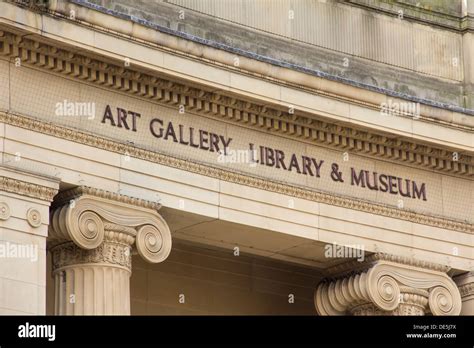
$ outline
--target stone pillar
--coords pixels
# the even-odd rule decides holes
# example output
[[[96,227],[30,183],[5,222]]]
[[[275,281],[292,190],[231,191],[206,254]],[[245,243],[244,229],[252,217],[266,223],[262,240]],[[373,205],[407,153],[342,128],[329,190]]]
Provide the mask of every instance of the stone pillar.
[[[458,315],[461,310],[461,297],[455,282],[446,274],[450,269],[444,266],[383,254],[375,254],[368,257],[364,263],[351,262],[333,269],[334,277],[323,282],[319,285],[315,293],[315,306],[319,315],[424,315],[428,313],[435,315]]]
[[[462,303],[461,315],[474,315],[474,272],[469,272],[456,277],[455,276],[455,281],[458,286],[461,295]]]
[[[159,204],[87,187],[80,187],[59,194],[53,203],[49,238],[49,249],[52,254],[53,275],[55,282],[55,315],[130,315],[130,303],[129,282],[132,269],[132,253],[136,250],[147,262],[154,263],[165,261],[171,250],[171,234],[168,226],[162,217],[158,214]]]
[[[474,67],[472,63],[472,58],[474,55],[474,32],[467,30],[462,33],[462,49],[464,74],[464,98],[466,98],[462,101],[466,104],[463,106],[470,109],[474,108]],[[474,1],[470,0],[467,0],[464,7],[463,12],[465,23],[466,25],[474,23]]]
[[[49,207],[59,187],[58,179],[7,166],[0,166],[0,315],[7,315],[17,314],[22,315],[44,315],[46,310],[46,242],[49,220]]]

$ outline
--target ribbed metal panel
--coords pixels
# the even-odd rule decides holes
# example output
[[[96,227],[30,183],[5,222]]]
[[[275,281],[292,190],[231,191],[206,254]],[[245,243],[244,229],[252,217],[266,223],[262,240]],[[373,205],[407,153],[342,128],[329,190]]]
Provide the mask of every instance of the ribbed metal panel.
[[[434,29],[401,19],[389,17],[327,0],[168,0],[169,3],[253,28],[329,49],[370,59],[376,61],[441,77],[460,81],[462,77],[461,37],[454,33]],[[458,59],[457,67],[453,63],[453,57]],[[292,10],[294,18],[289,18]]]

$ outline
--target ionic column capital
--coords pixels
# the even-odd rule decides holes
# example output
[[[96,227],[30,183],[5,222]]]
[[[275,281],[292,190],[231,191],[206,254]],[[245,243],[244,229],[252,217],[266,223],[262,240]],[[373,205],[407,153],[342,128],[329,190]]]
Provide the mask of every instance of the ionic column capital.
[[[143,200],[88,187],[79,187],[59,194],[54,203],[51,210],[51,222],[49,230],[49,239],[52,244],[58,244],[71,241],[78,247],[85,250],[95,249],[102,245],[104,241],[118,243],[132,244],[135,242],[136,249],[142,258],[151,263],[163,262],[168,256],[171,250],[171,235],[168,225],[158,212],[159,204]]]
[[[459,289],[461,295],[462,303],[462,308],[461,315],[474,315],[474,272],[472,271],[456,276],[454,279]]]
[[[104,223],[104,240],[97,248],[91,249],[84,249],[71,241],[59,243],[49,248],[52,255],[52,261],[53,271],[59,270],[69,266],[75,266],[81,264],[105,264],[109,266],[120,267],[131,273],[131,247],[135,240],[136,230],[132,228],[109,223]]]
[[[55,313],[61,315],[88,315],[95,314],[126,315],[130,314],[130,299],[131,253],[133,244],[142,258],[151,263],[157,263],[165,260],[171,251],[171,235],[169,227],[157,211],[160,206],[156,203],[88,187],[79,187],[59,194],[55,199],[50,213],[49,248],[52,254],[53,274],[55,281]]]
[[[462,297],[474,297],[474,272],[471,271],[455,277],[455,281],[458,286],[459,289]]]
[[[315,305],[317,312],[321,315],[375,314],[392,315],[422,315],[426,312],[436,315],[458,315],[461,310],[461,299],[458,288],[452,279],[445,273],[432,268],[421,268],[408,263],[404,264],[378,258],[351,274],[348,274],[325,281],[319,285],[315,293]]]

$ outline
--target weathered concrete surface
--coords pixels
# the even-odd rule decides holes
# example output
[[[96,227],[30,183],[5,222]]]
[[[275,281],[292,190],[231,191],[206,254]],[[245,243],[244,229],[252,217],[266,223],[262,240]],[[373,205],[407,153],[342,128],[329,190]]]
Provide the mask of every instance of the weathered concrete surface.
[[[336,50],[332,50],[246,27],[245,30],[238,24],[222,20],[158,0],[154,1],[100,0],[76,0],[75,3],[94,4],[119,14],[132,16],[145,24],[150,23],[205,39],[217,44],[244,51],[258,59],[262,57],[270,58],[284,65],[290,64],[325,74],[360,85],[376,88],[383,92],[387,91],[403,97],[425,100],[429,104],[445,107],[450,106],[470,109],[474,108],[474,101],[472,81],[464,81],[462,52],[452,54],[461,71],[459,79],[442,78],[410,69],[395,66],[364,58],[364,50],[360,51],[357,56]],[[436,13],[437,20],[442,20],[438,11],[446,11],[446,21],[451,21],[461,15],[461,1],[455,1],[445,7],[440,3],[424,1],[420,6],[422,13]],[[447,64],[453,63],[445,59],[450,56],[450,47],[426,47],[426,51],[417,52],[418,55],[444,55],[443,61]],[[371,20],[366,29],[368,33],[382,31],[379,25]],[[335,41],[341,38],[341,33],[330,33]],[[376,11],[365,10],[370,18]],[[410,1],[406,0],[405,3],[416,9]],[[437,74],[437,69],[432,68],[433,74]],[[372,2],[362,0],[358,3]],[[341,3],[332,3],[340,7]],[[430,8],[438,12],[429,12]],[[393,7],[393,2],[387,2]],[[382,35],[379,39],[384,42]],[[439,70],[447,67],[440,66]]]
[[[383,10],[398,12],[401,8],[406,16],[412,17],[421,20],[429,21],[435,24],[446,26],[459,27],[460,20],[465,14],[463,11],[463,0],[388,0],[347,0],[349,2]]]

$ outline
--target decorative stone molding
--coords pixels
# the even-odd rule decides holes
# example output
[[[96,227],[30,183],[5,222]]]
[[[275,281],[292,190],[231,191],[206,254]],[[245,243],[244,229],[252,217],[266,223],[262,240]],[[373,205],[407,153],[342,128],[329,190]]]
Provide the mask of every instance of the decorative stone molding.
[[[60,205],[68,202],[72,204],[71,200],[78,198],[83,195],[88,195],[100,198],[111,200],[118,202],[158,211],[161,207],[161,203],[144,200],[140,198],[127,196],[121,194],[100,189],[86,186],[80,186],[75,188],[60,192],[55,198],[54,206]]]
[[[313,115],[297,110],[293,113],[279,106],[270,106],[192,86],[151,75],[143,71],[136,71],[73,52],[62,47],[61,48],[11,33],[0,31],[0,55],[20,58],[23,64],[32,65],[39,68],[131,94],[163,104],[186,106],[187,110],[215,118],[246,125],[250,127],[267,129],[279,134],[342,150],[355,152],[427,168],[432,170],[470,177],[474,175],[474,157],[466,153],[460,152],[457,161],[453,159],[452,151],[406,140],[402,140],[397,137],[339,125],[315,119]],[[364,106],[379,110],[381,105],[369,105],[364,102]],[[472,127],[454,126],[471,131]]]
[[[131,145],[121,143],[91,134],[44,122],[20,115],[0,112],[0,122],[23,128],[101,149],[122,154],[127,154],[132,157],[191,172],[226,181],[305,199],[390,217],[451,230],[474,233],[474,224],[458,220],[427,214],[423,214],[391,207],[385,205],[318,191],[292,185],[275,182],[243,174],[230,172],[222,169],[173,157],[156,152],[138,148]],[[58,194],[58,197],[68,196],[65,200],[74,198],[74,194],[70,191]],[[116,194],[108,192],[103,194],[112,196]]]
[[[9,205],[5,202],[0,202],[0,220],[7,220],[10,216],[10,210]]]
[[[429,292],[424,290],[401,286],[400,289],[400,303],[398,307],[392,311],[391,315],[410,316],[408,315],[420,316],[424,316],[428,302]],[[364,316],[387,315],[387,313],[372,303],[363,303],[365,304],[357,305],[350,309],[350,313],[355,316]]]
[[[80,187],[60,193],[52,205],[49,234],[49,249],[52,254],[52,263],[55,282],[55,313],[61,315],[76,314],[80,315],[101,314],[126,315],[130,313],[130,293],[129,284],[132,268],[132,247],[134,243],[138,252],[147,262],[156,263],[164,261],[171,251],[171,234],[167,224],[157,211],[159,204],[139,199],[88,187]]]
[[[79,264],[84,264],[103,263],[111,265],[121,266],[130,272],[131,272],[131,261],[132,257],[131,250],[131,245],[134,240],[133,236],[129,241],[125,237],[123,242],[114,242],[107,237],[104,242],[94,249],[82,249],[73,242],[68,242],[56,245],[50,249],[52,256],[53,272],[68,266],[75,266]]]
[[[38,209],[31,208],[27,211],[26,216],[27,221],[32,227],[36,228],[40,226],[41,226],[41,215]]]
[[[374,264],[380,260],[388,261],[415,267],[446,273],[450,271],[451,267],[449,266],[412,258],[384,253],[374,253],[365,257],[364,262],[359,262],[356,260],[352,260],[330,267],[325,271],[331,276],[340,276],[362,270],[366,269],[368,264]]]
[[[22,6],[27,7],[33,10],[42,11],[43,11],[47,10],[48,6],[48,0],[13,0],[12,2],[19,6]]]
[[[474,295],[474,271],[472,271],[457,276],[456,278],[456,282],[460,288],[463,288],[462,293],[464,295]]]
[[[462,298],[469,296],[474,296],[474,282],[472,283],[468,283],[460,286],[459,289],[460,293]]]
[[[436,102],[432,100],[421,98],[413,98],[400,92],[350,80],[343,77],[323,72],[242,49],[226,42],[218,42],[177,30],[151,22],[146,19],[127,14],[118,9],[106,8],[96,3],[86,0],[54,1],[50,0],[48,8],[44,12],[61,20],[73,21],[77,25],[84,25],[95,30],[111,35],[115,35],[141,45],[146,45],[162,51],[171,51],[177,56],[203,61],[208,64],[223,66],[228,70],[233,70],[243,74],[257,76],[268,81],[277,82],[300,89],[310,90],[321,95],[327,95],[340,100],[351,100],[353,104],[366,105],[380,105],[380,100],[387,96],[420,102],[429,106],[422,105],[423,118],[432,122],[443,123],[450,114],[443,111],[440,116],[438,107],[473,114],[472,110],[456,106]],[[233,66],[235,57],[240,57],[240,63],[238,67]],[[463,124],[470,124],[464,119],[453,122]],[[360,93],[361,88],[367,89],[370,93]],[[114,23],[105,28],[103,23]],[[92,10],[93,16],[90,10],[84,11],[84,7]],[[304,78],[309,75],[313,75],[311,79]],[[456,79],[461,78],[458,71]],[[74,12],[74,18],[70,17]]]
[[[474,272],[471,271],[457,276],[455,277],[455,281],[458,286],[461,296],[463,305],[462,306],[462,310],[461,315],[474,315]]]
[[[422,315],[426,312],[436,315],[458,315],[461,310],[461,297],[455,282],[444,272],[380,259],[366,262],[364,269],[342,277],[336,277],[331,280],[325,281],[318,286],[314,296],[316,310],[321,315],[345,315],[351,313],[357,315]]]
[[[417,289],[409,287],[401,286],[400,289],[400,303],[397,309],[394,310],[394,315],[403,315],[401,316],[416,315],[421,316],[425,314],[426,309],[429,299],[429,292],[425,290],[421,289]]]
[[[35,184],[3,176],[0,176],[0,191],[4,191],[8,192],[22,195],[43,200],[51,202],[57,191],[56,189]]]

